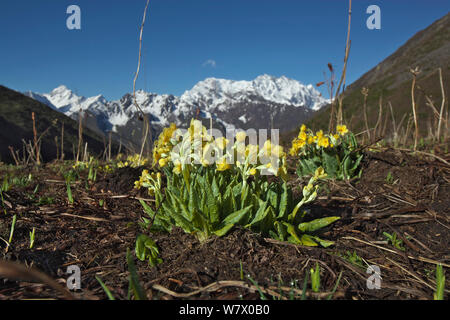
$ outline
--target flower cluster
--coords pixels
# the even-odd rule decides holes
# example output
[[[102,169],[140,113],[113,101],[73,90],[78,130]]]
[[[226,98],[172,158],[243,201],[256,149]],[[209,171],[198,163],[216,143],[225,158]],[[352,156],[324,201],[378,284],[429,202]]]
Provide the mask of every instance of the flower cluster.
[[[200,121],[192,119],[188,130],[184,133],[173,124],[168,128],[164,129],[159,137],[153,152],[154,160],[154,165],[158,165],[162,168],[170,165],[173,173],[178,174],[182,173],[184,169],[196,164],[208,168],[214,167],[216,171],[238,170],[244,178],[260,173],[278,175],[282,177],[286,177],[287,173],[285,161],[285,153],[282,147],[267,140],[261,148],[257,145],[250,144],[246,144],[247,134],[243,131],[239,131],[232,140],[221,136],[214,138],[202,124]]]
[[[94,157],[91,156],[89,159],[89,161],[76,161],[72,168],[76,170],[84,170],[94,165],[95,159],[94,161]]]
[[[98,169],[99,170],[100,170],[106,173],[112,173],[114,170],[114,168],[107,164],[106,165],[102,167],[103,166],[99,166]]]
[[[120,161],[117,163],[117,167],[119,168],[128,167],[132,167],[134,168],[145,165],[148,161],[148,159],[144,158],[139,159],[139,154],[134,154],[136,155],[129,155],[126,159],[125,161]]]
[[[175,124],[172,122],[168,128],[164,128],[158,139],[155,144],[153,152],[153,167],[158,163],[160,167],[164,167],[170,160],[170,153],[175,143],[172,138],[177,128]]]
[[[316,149],[325,148],[332,148],[340,143],[340,138],[346,135],[349,131],[345,125],[337,125],[337,133],[333,134],[324,134],[322,130],[318,131],[314,134],[314,132],[308,128],[303,124],[300,129],[298,136],[292,142],[292,146],[289,152],[292,156],[298,155],[306,146],[315,147]]]
[[[153,195],[161,189],[161,173],[159,172],[155,172],[151,173],[146,169],[144,169],[141,175],[139,180],[134,183],[136,189],[140,189],[142,187],[148,188],[149,195]]]

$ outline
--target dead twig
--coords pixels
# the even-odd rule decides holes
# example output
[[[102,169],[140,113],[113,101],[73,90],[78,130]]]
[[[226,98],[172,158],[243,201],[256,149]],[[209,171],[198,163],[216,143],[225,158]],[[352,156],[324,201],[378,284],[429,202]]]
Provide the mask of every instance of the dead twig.
[[[71,300],[75,299],[73,295],[67,290],[54,280],[45,274],[33,268],[28,268],[21,264],[13,262],[5,261],[0,261],[0,276],[11,280],[14,279],[22,281],[36,282],[45,284],[52,288],[63,295],[65,299]]]

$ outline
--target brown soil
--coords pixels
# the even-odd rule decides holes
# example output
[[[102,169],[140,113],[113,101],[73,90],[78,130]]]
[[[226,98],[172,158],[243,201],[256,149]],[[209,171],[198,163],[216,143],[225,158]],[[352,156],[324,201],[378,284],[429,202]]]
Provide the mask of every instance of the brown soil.
[[[192,236],[176,228],[171,234],[155,233],[150,235],[157,243],[163,263],[153,268],[146,263],[135,259],[140,281],[149,298],[160,299],[186,298],[193,299],[260,299],[259,287],[266,297],[285,298],[301,291],[306,273],[318,263],[321,267],[321,293],[329,294],[342,274],[334,299],[432,299],[435,286],[435,262],[443,263],[446,271],[450,262],[449,247],[450,167],[438,159],[413,156],[397,150],[384,151],[367,153],[362,176],[359,181],[345,182],[328,181],[323,187],[319,200],[311,208],[311,217],[337,215],[343,218],[322,232],[321,237],[337,242],[334,246],[327,248],[311,248],[276,242],[242,228],[235,228],[228,235],[201,244]],[[144,232],[137,222],[144,213],[137,198],[148,196],[133,189],[133,182],[138,179],[141,169],[124,168],[99,177],[96,183],[86,185],[86,176],[71,185],[75,204],[68,204],[65,182],[56,165],[46,165],[38,170],[32,167],[23,169],[16,174],[33,174],[33,181],[28,187],[15,187],[3,193],[5,214],[0,212],[0,237],[7,241],[13,214],[18,216],[11,246],[6,251],[6,243],[0,239],[0,258],[34,266],[64,285],[67,278],[66,270],[68,265],[78,265],[81,270],[82,289],[72,294],[77,298],[86,299],[106,299],[106,295],[94,276],[99,276],[117,299],[127,299],[129,274],[126,259],[127,248],[133,251],[137,235]],[[2,279],[0,274],[0,299],[49,298],[62,298],[61,294],[41,283],[33,283],[20,280]],[[382,279],[380,290],[369,290],[367,284],[366,264],[380,266]],[[387,242],[383,232],[396,233],[403,242],[404,251]],[[345,258],[348,252],[356,254],[364,260],[361,267]],[[36,240],[33,248],[29,250],[29,232],[36,227]],[[290,184],[295,189],[303,183],[293,174]],[[39,197],[53,197],[52,204],[38,204]],[[307,297],[316,298],[321,295],[311,293],[309,283]],[[6,169],[0,172],[1,182],[7,173]],[[446,161],[450,161],[449,155],[441,155]],[[33,196],[37,183],[40,187]]]

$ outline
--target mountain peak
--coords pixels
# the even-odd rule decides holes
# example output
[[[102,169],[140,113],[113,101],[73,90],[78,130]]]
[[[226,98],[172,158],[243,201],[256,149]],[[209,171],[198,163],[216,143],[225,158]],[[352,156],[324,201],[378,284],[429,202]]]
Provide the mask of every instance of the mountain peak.
[[[51,93],[52,94],[59,94],[67,92],[73,92],[64,85],[59,85],[59,86],[52,90]]]

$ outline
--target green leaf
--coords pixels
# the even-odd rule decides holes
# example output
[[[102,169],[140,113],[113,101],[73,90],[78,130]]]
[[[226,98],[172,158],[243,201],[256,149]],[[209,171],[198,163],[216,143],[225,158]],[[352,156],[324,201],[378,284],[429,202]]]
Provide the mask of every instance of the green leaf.
[[[162,259],[158,258],[159,250],[155,242],[150,238],[144,234],[140,234],[136,241],[136,245],[135,252],[138,259],[142,261],[149,259],[149,265],[154,266],[162,262]]]
[[[280,221],[276,221],[275,220],[274,225],[278,239],[278,240],[283,241],[284,241],[287,239],[287,235],[288,235],[286,230],[286,226],[282,223]]]
[[[331,224],[332,223],[340,219],[340,217],[334,216],[330,217],[326,217],[313,220],[309,222],[300,223],[297,228],[302,232],[307,233],[316,231]]]
[[[213,232],[216,235],[220,237],[221,236],[225,235],[225,234],[235,225],[231,223],[224,226],[224,227],[220,229]]]
[[[105,285],[101,279],[101,278],[96,275],[95,277],[97,281],[98,281],[102,288],[105,292],[109,300],[110,300],[114,301],[115,299],[108,287]]]
[[[320,290],[320,268],[317,262],[316,261],[316,265],[315,269],[311,269],[310,271],[311,275],[311,287],[314,293],[315,292],[319,292]]]
[[[228,224],[235,224],[239,223],[250,210],[253,206],[254,205],[250,205],[244,208],[245,209],[238,210],[234,212],[229,215],[223,220],[223,224],[227,225]]]
[[[318,246],[318,244],[314,241],[314,237],[311,236],[306,234],[303,234],[300,241],[302,245],[307,246]]]
[[[302,241],[298,236],[295,230],[295,228],[292,224],[285,222],[283,222],[284,226],[286,226],[286,229],[287,233],[291,235],[290,239],[290,243],[291,242],[295,244],[302,244]]]
[[[324,169],[328,176],[328,177],[333,178],[337,176],[338,175],[339,167],[339,159],[335,152],[333,152],[333,149],[323,149],[322,152],[322,157],[323,161]]]
[[[146,300],[146,296],[145,292],[141,286],[139,282],[139,278],[137,274],[136,268],[130,251],[128,247],[127,251],[126,258],[130,275],[129,278],[129,290],[131,290],[134,294],[135,299],[138,300]]]
[[[143,207],[145,212],[151,217],[149,218],[153,218],[154,212],[148,204],[144,201],[140,199],[139,200],[139,201]]]
[[[323,247],[326,248],[334,244],[334,242],[333,241],[325,240],[322,239],[316,236],[313,236],[315,237],[311,237],[315,240]]]
[[[286,182],[284,182],[282,186],[282,192],[280,198],[280,202],[278,210],[278,218],[284,218],[285,215],[287,211],[288,205],[288,191]]]
[[[267,213],[266,208],[267,208],[268,200],[266,201],[265,202],[259,199],[259,208],[255,215],[253,220],[248,224],[245,227],[247,228],[257,223],[258,222],[262,221],[265,217]]]

